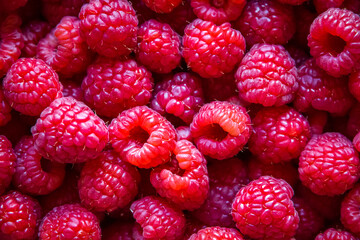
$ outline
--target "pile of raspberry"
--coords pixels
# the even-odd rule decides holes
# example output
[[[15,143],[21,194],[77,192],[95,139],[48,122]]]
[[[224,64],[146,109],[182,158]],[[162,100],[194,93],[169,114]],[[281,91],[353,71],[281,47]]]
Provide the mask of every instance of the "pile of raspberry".
[[[0,0],[0,239],[12,240],[295,240],[358,240],[360,236],[360,0],[31,0]]]

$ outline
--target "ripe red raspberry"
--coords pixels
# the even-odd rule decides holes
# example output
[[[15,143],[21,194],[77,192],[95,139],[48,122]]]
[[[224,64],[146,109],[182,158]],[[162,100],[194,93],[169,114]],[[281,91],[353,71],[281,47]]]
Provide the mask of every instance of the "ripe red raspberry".
[[[287,44],[285,47],[291,57],[292,58],[294,59],[296,67],[300,67],[304,62],[310,58],[310,56],[303,48],[298,46],[294,44]]]
[[[24,46],[22,50],[22,56],[25,57],[35,57],[36,55],[37,43],[49,33],[51,29],[50,25],[47,22],[43,21],[35,20],[28,23],[24,26],[22,28],[23,37],[24,41]]]
[[[284,4],[295,5],[300,5],[308,0],[276,0],[279,2]]]
[[[268,164],[275,163],[287,162],[299,157],[301,152],[305,147],[310,137],[310,127],[306,118],[294,109],[286,105],[285,106],[265,108],[261,109],[252,120],[253,126],[253,131],[248,143],[249,149],[254,156],[261,161]]]
[[[78,82],[73,81],[66,79],[68,80],[61,80],[61,82],[63,86],[63,92],[62,90],[63,97],[72,97],[77,100],[80,101],[84,102],[84,94],[80,84],[76,83]]]
[[[210,21],[216,24],[221,24],[227,22],[234,21],[241,15],[242,11],[246,4],[246,0],[222,0],[218,1],[210,0],[191,0],[191,6],[194,12],[197,17],[206,21]]]
[[[56,26],[64,16],[78,16],[79,13],[81,8],[88,0],[64,0],[54,1],[42,0],[42,14],[47,20],[51,26]]]
[[[177,128],[176,127],[177,137],[177,141],[183,140],[187,140],[188,141],[193,142],[193,137],[192,139],[190,127],[186,126],[181,126]]]
[[[218,26],[213,23],[208,21],[204,21],[200,19],[196,19],[185,28],[183,39],[183,56],[188,66],[195,72],[206,78],[215,78],[220,77],[227,73],[231,72],[234,68],[241,60],[244,54],[245,48],[245,40],[241,33],[231,27],[230,23],[225,23],[219,26]]]
[[[185,72],[181,72],[167,78],[156,84],[153,94],[153,98],[150,104],[150,107],[164,116],[176,126],[176,122],[180,125],[189,125],[192,121],[194,116],[204,103],[203,93],[200,79],[193,74]]]
[[[308,122],[309,122],[311,135],[318,134],[322,134],[324,131],[324,129],[328,121],[328,116],[327,112],[311,109],[307,114],[307,118]]]
[[[180,239],[184,233],[185,227],[185,218],[183,212],[178,209],[174,206],[170,204],[163,199],[159,197],[152,196],[148,196],[134,202],[131,206],[131,210],[136,221],[136,222],[140,224],[142,229],[142,236],[146,239],[152,240],[159,239],[164,239],[175,240]]]
[[[316,135],[308,142],[299,159],[299,177],[303,184],[316,194],[321,195],[326,195],[331,196],[344,193],[348,189],[352,188],[360,176],[360,163],[357,152],[355,150],[350,140],[341,134],[334,132],[328,132],[321,135]]]
[[[225,74],[219,78],[208,78],[206,79],[202,78],[203,93],[204,93],[205,98],[206,102],[219,101],[224,101],[228,99],[229,97],[233,96],[237,96],[238,94],[236,83],[235,84],[234,72],[229,72],[231,73]]]
[[[84,98],[86,103],[95,110],[97,114],[108,117],[116,117],[123,111],[130,108],[141,105],[146,105],[149,101],[151,97],[151,93],[153,86],[153,79],[150,71],[140,65],[134,60],[121,60],[106,58],[99,58],[96,62],[90,65],[87,70],[87,74],[82,83],[82,89],[84,92]]]
[[[199,208],[204,202],[208,195],[209,185],[209,179],[206,165],[207,163],[204,157],[192,143],[186,140],[181,140],[176,143],[174,151],[174,156],[169,163],[157,167],[152,170],[150,177],[150,181],[160,195],[177,205],[180,209],[193,210]]]
[[[355,237],[350,233],[344,230],[338,229],[330,228],[328,229],[322,233],[320,233],[316,236],[315,240],[357,240],[357,238]]]
[[[200,230],[205,228],[208,227],[196,219],[191,216],[187,215],[186,218],[185,235],[184,233],[183,240],[188,240],[189,238],[192,234],[195,234]]]
[[[26,5],[28,0],[11,0],[13,1],[0,0],[0,12],[11,12],[17,10],[17,9]]]
[[[16,110],[23,114],[31,116],[38,116],[45,108],[49,106],[52,101],[58,98],[62,97],[62,86],[55,71],[42,60],[33,58],[21,58],[14,63],[11,67],[3,81],[4,94],[10,105]],[[23,84],[25,80],[27,84]]]
[[[294,193],[290,185],[283,180],[274,178],[269,176],[265,176],[253,181],[239,191],[234,200],[232,206],[232,215],[237,227],[243,234],[248,236],[253,239],[273,240],[278,239],[289,239],[294,236],[299,222],[299,216],[291,199]]]
[[[68,240],[72,239],[87,240],[85,239],[100,240],[101,238],[101,231],[98,220],[95,215],[79,205],[80,204],[67,204],[57,207],[50,211],[43,219],[40,225],[39,230],[39,239],[44,240],[57,239],[60,235],[62,240]]]
[[[355,13],[359,14],[360,10],[360,1],[358,0],[313,0],[313,4],[315,7],[317,12],[320,13],[321,13],[329,9],[330,8],[342,8],[347,9]]]
[[[94,114],[88,106],[70,97],[65,97],[54,100],[41,114],[40,117],[32,128],[31,131],[35,141],[35,149],[44,157],[50,160],[62,163],[75,163],[84,162],[97,157],[108,142],[108,130],[106,125],[98,116]]]
[[[11,116],[11,112],[12,108],[11,107],[7,101],[4,95],[2,86],[0,86],[0,126],[4,126],[10,121],[12,117]]]
[[[348,86],[350,93],[355,97],[358,102],[360,102],[360,72],[359,70],[351,73],[349,77]]]
[[[358,132],[355,136],[353,140],[353,144],[355,149],[359,152],[360,152],[360,132]]]
[[[242,240],[244,239],[242,235],[236,229],[232,228],[228,228],[224,227],[214,226],[215,227],[210,227],[203,229],[200,230],[189,238],[189,240],[201,240],[205,239],[218,240]]]
[[[0,188],[0,196],[2,195],[10,184],[15,170],[14,166],[15,168],[16,157],[13,151],[11,142],[4,135],[0,135]]]
[[[337,77],[351,73],[358,63],[357,63],[360,58],[360,54],[355,46],[360,43],[360,35],[356,33],[360,32],[360,16],[348,10],[335,8],[331,8],[317,17],[311,25],[310,32],[308,39],[308,45],[310,48],[310,53],[316,60],[317,65],[331,75]]]
[[[247,142],[250,136],[251,126],[250,118],[246,111],[246,109],[238,105],[227,102],[214,101],[201,107],[198,114],[194,118],[190,126],[192,136],[196,145],[201,153],[215,159],[221,160],[232,157],[238,153],[244,146]]]
[[[109,225],[105,227],[102,228],[102,240],[134,240],[133,235],[133,233],[134,223],[123,222],[117,221],[118,222],[113,222]]]
[[[360,103],[358,102],[356,102],[352,107],[349,112],[345,123],[346,125],[346,129],[345,134],[349,139],[353,139],[355,136],[360,130]]]
[[[341,204],[341,221],[345,228],[349,230],[354,234],[359,237],[360,237],[360,221],[359,223],[360,215],[360,184],[356,184],[354,188],[352,188],[350,192],[347,193]]]
[[[92,59],[92,54],[87,45],[84,38],[81,37],[80,26],[80,21],[77,17],[67,16],[62,18],[58,25],[44,38],[40,40],[37,46],[37,57],[43,60],[57,72],[66,76],[71,76],[77,73],[80,73],[84,71],[90,63]]]
[[[141,25],[138,31],[138,45],[135,51],[137,60],[151,71],[159,73],[170,73],[174,69],[180,64],[181,57],[180,48],[180,38],[178,34],[171,29],[170,25],[165,23],[161,23],[153,19],[147,21]]]
[[[311,24],[317,16],[317,13],[312,9],[306,5],[302,5],[300,6],[299,6],[294,9],[295,17],[297,19],[301,19],[301,21],[296,21],[296,31],[292,39],[293,42],[300,46],[308,51],[308,43],[307,38],[309,34]]]
[[[40,205],[37,200],[34,199],[17,191],[11,191],[6,194],[0,197],[0,235],[1,239],[5,239],[18,240],[16,239],[28,240],[35,239],[38,225],[41,220],[41,209]]]
[[[126,0],[94,0],[82,7],[79,16],[81,21],[80,28],[90,48],[102,55],[109,57],[116,57],[122,55],[126,55],[130,54],[136,45],[137,30],[138,20],[135,12],[130,3]]]
[[[181,1],[181,0],[142,0],[148,8],[157,13],[169,13],[173,11],[173,9],[180,5]]]
[[[255,44],[242,60],[240,65],[235,75],[240,98],[241,98],[248,102],[261,104],[265,106],[279,106],[292,102],[299,87],[297,80],[297,70],[294,61],[284,47],[280,45],[260,44]]]
[[[214,226],[231,227],[235,226],[234,222],[231,215],[231,208],[233,200],[240,189],[242,187],[249,183],[249,180],[247,175],[246,166],[242,160],[237,158],[232,158],[227,160],[211,162],[208,168],[210,183],[209,193],[207,199],[201,207],[191,213],[196,219],[209,226]]]
[[[175,147],[176,132],[173,126],[162,116],[153,110],[145,106],[140,106],[127,110],[123,111],[117,118],[113,119],[109,127],[110,142],[115,150],[121,155],[122,159],[140,168],[146,168],[155,167],[161,164],[168,162]]]
[[[345,77],[337,78],[331,76],[317,66],[314,59],[308,59],[298,70],[298,75],[299,89],[293,102],[295,109],[301,112],[306,112],[313,108],[317,110],[327,111],[332,114],[339,115],[345,115],[351,107],[354,101],[347,87],[347,80]]]
[[[253,0],[248,2],[243,11],[243,12],[234,25],[245,37],[247,46],[250,47],[257,43],[280,44],[284,44],[288,42],[294,34],[296,28],[295,23],[295,19],[292,7],[287,5],[282,4],[275,1],[267,0]]]

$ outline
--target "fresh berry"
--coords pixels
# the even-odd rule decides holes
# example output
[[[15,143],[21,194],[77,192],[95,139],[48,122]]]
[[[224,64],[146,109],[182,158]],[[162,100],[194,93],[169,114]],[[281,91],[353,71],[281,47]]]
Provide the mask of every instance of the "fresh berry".
[[[11,116],[11,112],[12,108],[11,107],[7,101],[4,95],[3,90],[1,85],[0,88],[0,126],[4,126],[10,121],[12,117]]]
[[[61,80],[62,86],[63,84],[63,89],[62,93],[63,97],[72,97],[77,100],[80,101],[84,102],[84,93],[81,87],[81,85],[74,81],[72,81],[67,79],[65,80]]]
[[[4,0],[0,0],[0,12],[11,12],[16,10],[21,7],[25,6],[27,4],[28,0],[14,0],[10,1]]]
[[[28,23],[23,27],[22,28],[23,37],[24,41],[24,46],[22,50],[22,56],[25,57],[35,57],[36,55],[37,43],[49,33],[51,29],[49,24],[48,23],[44,21],[35,20]]]
[[[35,125],[31,129],[35,142],[35,149],[44,157],[50,160],[62,163],[75,163],[84,162],[97,157],[104,148],[108,141],[108,130],[106,125],[98,116],[94,114],[88,106],[70,97],[63,97],[53,101],[41,114]]]
[[[328,112],[311,109],[307,114],[307,118],[308,122],[309,122],[311,135],[318,134],[322,134],[324,131],[324,129],[328,121],[328,114],[326,113]]]
[[[193,142],[193,137],[192,139],[190,127],[186,126],[181,126],[176,128],[177,136],[177,141],[183,140],[187,140],[188,141]]]
[[[0,135],[0,196],[2,195],[10,184],[14,173],[15,171],[15,167],[16,157],[13,151],[11,142],[4,135]]]
[[[210,227],[203,229],[200,230],[189,238],[189,240],[202,240],[206,239],[217,240],[242,240],[244,239],[242,235],[236,229],[232,228],[228,228],[224,227],[214,226],[215,227]]]
[[[130,222],[123,222],[117,221],[119,222],[114,222],[107,226],[102,228],[102,240],[134,240],[133,235],[133,233],[134,223]]]
[[[234,74],[235,76],[234,72],[230,72],[230,73],[224,75],[218,78],[202,78],[203,93],[204,93],[205,98],[206,102],[219,101],[226,101],[229,97],[234,96],[238,96],[238,92],[236,84]]]
[[[177,6],[181,4],[181,0],[142,0],[148,8],[157,13],[169,13],[173,11]]]
[[[352,107],[349,112],[348,114],[348,118],[346,124],[346,130],[345,134],[349,139],[353,139],[358,132],[360,132],[360,103],[358,102],[356,102]]]
[[[353,144],[355,149],[359,152],[360,152],[360,132],[358,132],[355,136],[353,140]]]
[[[226,102],[214,101],[201,107],[198,114],[194,118],[190,126],[192,136],[196,145],[202,154],[217,159],[221,160],[232,157],[238,153],[242,149],[249,139],[251,131],[250,118],[246,111],[243,107]]]
[[[51,26],[56,26],[64,16],[78,16],[79,13],[81,8],[88,0],[64,0],[54,1],[42,0],[42,14],[47,20]]]
[[[307,38],[309,34],[310,30],[310,27],[312,23],[317,16],[317,13],[313,11],[314,10],[310,8],[305,5],[300,5],[302,6],[297,6],[294,10],[296,20],[297,19],[301,19],[301,21],[296,21],[296,31],[292,39],[293,42],[300,46],[304,49],[308,50],[308,43]]]
[[[183,240],[188,240],[189,238],[192,234],[196,234],[199,230],[206,228],[207,226],[191,216],[187,215],[186,216],[186,221],[185,232],[183,238]]]
[[[330,228],[328,229],[322,233],[320,233],[316,236],[315,240],[357,240],[357,238],[355,237],[350,233],[344,230],[338,229]]]
[[[325,11],[330,8],[342,8],[347,9],[355,13],[359,14],[360,10],[360,1],[358,0],[313,0],[313,4],[319,14]]]
[[[300,5],[308,0],[276,0],[279,2],[284,4],[295,5]]]
[[[0,135],[3,135],[7,137],[10,142],[14,145],[20,140],[23,135],[29,134],[29,129],[30,131],[31,125],[30,127],[26,121],[25,123],[21,117],[24,116],[19,113],[15,111],[11,111],[11,119],[6,125],[2,126],[0,126]]]
[[[352,188],[350,192],[347,193],[341,204],[341,221],[345,228],[346,228],[354,234],[359,237],[360,237],[360,220],[359,222],[360,216],[360,184],[356,184],[354,188]]]
[[[305,53],[304,49],[296,45],[292,44],[287,44],[285,47],[291,57],[292,58],[294,59],[296,67],[300,67],[304,62],[310,58],[310,56],[306,51]]]
[[[208,21],[204,21],[200,19],[196,19],[185,28],[183,39],[183,56],[188,66],[195,72],[206,78],[215,78],[220,77],[227,73],[231,72],[241,60],[244,54],[245,48],[245,40],[241,33],[231,27],[230,23],[224,23],[220,26]]]
[[[348,86],[350,93],[355,97],[358,102],[360,102],[360,71],[354,71],[356,72],[352,72],[349,77]]]

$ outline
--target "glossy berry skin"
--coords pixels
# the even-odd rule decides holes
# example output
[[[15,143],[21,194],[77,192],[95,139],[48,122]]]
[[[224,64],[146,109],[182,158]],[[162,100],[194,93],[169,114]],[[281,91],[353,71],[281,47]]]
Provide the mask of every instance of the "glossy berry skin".
[[[280,106],[291,102],[294,98],[299,86],[297,80],[297,72],[294,60],[291,57],[282,45],[260,44],[255,44],[242,60],[238,69],[235,75],[239,96],[247,102],[261,104],[264,106]]]
[[[54,27],[60,22],[63,17],[68,16],[78,16],[79,13],[82,6],[87,2],[90,2],[87,0],[58,0],[54,1],[42,0],[42,14],[50,25]]]
[[[11,182],[13,174],[14,174],[15,168],[16,157],[12,148],[12,145],[10,141],[4,135],[0,135],[0,195],[2,195]]]
[[[102,228],[102,239],[105,240],[133,240],[133,231],[134,225],[133,223],[129,223],[123,222],[117,221],[119,222],[114,222],[107,226]]]
[[[355,97],[358,102],[360,102],[360,71],[355,71],[350,74],[348,84],[348,88],[351,94]]]
[[[318,13],[321,13],[325,11],[330,8],[338,8],[347,9],[355,13],[359,14],[360,10],[360,1],[358,0],[314,0],[313,3],[315,8]]]
[[[62,80],[61,82],[63,86],[63,92],[62,90],[63,97],[72,97],[77,100],[80,101],[84,102],[84,94],[80,84],[74,81],[68,80]]]
[[[7,101],[4,95],[2,87],[0,85],[0,126],[5,126],[11,119],[12,118],[11,115],[12,108],[11,107]]]
[[[204,91],[205,101],[208,103],[214,101],[226,101],[229,97],[234,96],[238,96],[238,92],[234,76],[236,74],[233,72],[229,72],[231,73],[226,74],[219,78],[212,78],[202,79],[203,93]]]
[[[183,57],[190,69],[205,78],[220,77],[227,73],[231,72],[234,68],[241,60],[244,54],[245,48],[245,40],[239,31],[232,29],[230,23],[225,23],[219,26],[209,21],[204,21],[200,19],[196,19],[187,26],[184,31],[184,35],[182,40],[183,48]]]
[[[360,197],[359,199],[360,193],[360,184],[356,184],[346,195],[341,204],[341,222],[344,226],[347,229],[358,237],[360,237],[360,221],[359,223],[360,215]]]
[[[39,240],[47,240],[54,239],[58,238],[62,240],[68,240],[72,239],[77,240],[87,240],[85,239],[100,240],[101,238],[101,230],[99,225],[99,221],[95,215],[78,204],[67,204],[60,206],[53,209],[44,217],[39,228]]]
[[[97,157],[104,148],[108,141],[108,130],[103,120],[93,113],[90,108],[83,103],[76,100],[70,97],[64,97],[55,100],[42,112],[35,125],[31,130],[35,143],[35,149],[44,157],[50,160],[62,163],[77,163],[84,162]]]
[[[328,229],[322,233],[320,233],[316,236],[315,240],[354,240],[358,239],[351,234],[351,233],[344,230],[338,229],[330,228]]]
[[[183,140],[187,140],[188,141],[193,142],[193,139],[191,135],[190,127],[186,126],[181,126],[176,128],[177,136],[177,141]]]
[[[316,194],[331,196],[339,194],[343,194],[346,190],[351,189],[359,178],[360,163],[357,152],[355,150],[350,140],[341,134],[334,132],[328,132],[323,134],[313,136],[304,149],[299,159],[299,177],[303,184]]]
[[[174,8],[181,4],[181,0],[166,0],[168,1],[160,0],[142,0],[148,8],[157,13],[168,13],[172,12]]]
[[[35,57],[36,55],[37,43],[49,33],[51,29],[50,25],[47,22],[43,21],[35,20],[26,24],[22,29],[23,36],[24,42],[24,46],[22,50],[22,56],[25,57]]]
[[[189,240],[201,240],[205,239],[218,240],[242,240],[244,239],[242,235],[236,229],[232,228],[228,228],[216,226],[212,227],[210,227],[203,229],[200,230],[196,233],[190,236]]]
[[[192,136],[197,147],[202,154],[220,160],[232,157],[240,151],[247,142],[250,136],[251,128],[250,123],[250,118],[246,111],[246,109],[238,105],[227,102],[214,101],[201,107],[198,114],[194,118],[190,126]]]
[[[300,5],[305,2],[307,1],[305,0],[276,0],[279,2],[284,4],[295,5]]]
[[[79,17],[81,21],[80,26],[83,35],[91,49],[102,55],[109,57],[115,57],[130,54],[136,45],[136,41],[138,20],[135,11],[127,0],[95,0],[97,1],[92,1],[88,4],[83,5],[79,14]]]

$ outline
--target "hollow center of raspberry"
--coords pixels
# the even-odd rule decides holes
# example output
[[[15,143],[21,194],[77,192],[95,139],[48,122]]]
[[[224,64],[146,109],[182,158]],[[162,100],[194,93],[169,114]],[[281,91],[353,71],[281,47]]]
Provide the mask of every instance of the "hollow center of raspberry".
[[[42,170],[45,172],[50,172],[52,168],[52,163],[48,160],[44,158],[41,158],[40,162]]]
[[[224,7],[225,3],[225,0],[211,0],[212,5],[217,8],[220,8]]]
[[[341,38],[337,36],[331,35],[333,34],[328,34],[326,42],[326,47],[328,51],[329,52],[333,55],[336,56],[341,53],[344,49],[346,45],[346,42]]]
[[[130,131],[130,138],[134,140],[137,144],[141,146],[145,143],[146,143],[149,137],[149,136],[148,132],[144,130],[144,129],[139,126],[138,126],[134,128]]]
[[[215,123],[216,124],[212,124],[205,127],[204,132],[206,138],[215,140],[216,141],[222,141],[228,134],[227,132],[223,130],[221,126],[219,124]]]

